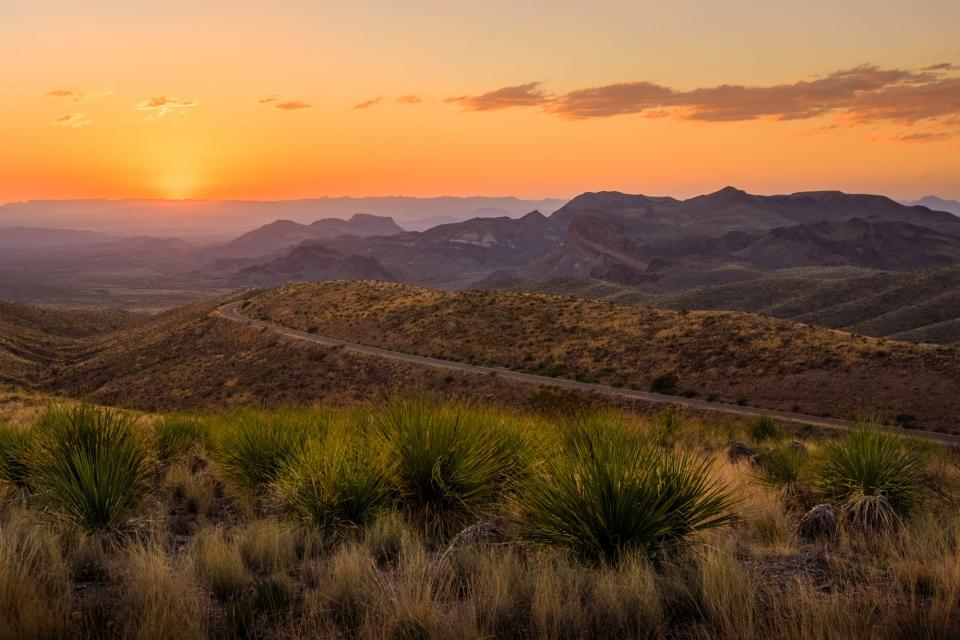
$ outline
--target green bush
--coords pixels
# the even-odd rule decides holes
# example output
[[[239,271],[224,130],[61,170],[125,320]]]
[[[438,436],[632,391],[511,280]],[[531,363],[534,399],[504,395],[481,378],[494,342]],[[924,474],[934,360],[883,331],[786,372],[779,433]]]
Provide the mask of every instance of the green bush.
[[[393,494],[391,485],[383,459],[371,439],[363,436],[349,436],[341,431],[309,443],[306,450],[284,474],[277,484],[285,506],[304,521],[315,526],[340,532],[347,529],[366,525],[391,503]]]
[[[454,405],[434,406],[421,401],[391,402],[377,413],[376,422],[391,457],[393,479],[402,503],[430,536],[444,537],[458,530],[489,507],[511,486],[520,465],[517,451],[519,439],[512,437],[508,430],[496,427],[483,413],[469,407]]]
[[[211,429],[209,422],[199,417],[179,414],[173,414],[162,417],[154,425],[154,432],[155,444],[158,458],[164,462],[187,454],[199,446],[206,446],[210,444]]]
[[[693,533],[731,522],[731,499],[726,487],[711,478],[710,463],[685,455],[671,455],[613,427],[605,429],[587,425],[571,440],[568,452],[545,459],[541,472],[530,481],[522,497],[526,512],[524,527],[528,536],[535,540],[568,548],[582,557],[594,560],[616,560],[623,552],[638,551],[650,557],[660,557],[667,549],[685,543]]]
[[[26,492],[29,487],[29,459],[33,446],[33,436],[32,432],[20,429],[5,423],[0,423],[0,496],[8,492]]]
[[[266,412],[262,411],[245,411],[232,413],[222,431],[216,448],[216,458],[223,476],[241,490],[253,493],[260,492],[277,479],[281,473],[302,451],[308,436],[322,433],[329,419],[326,414],[301,411]]]
[[[762,458],[762,464],[757,476],[760,481],[769,486],[783,486],[796,483],[803,483],[809,480],[810,470],[810,456],[805,450],[786,446],[781,446],[761,454]]]
[[[670,409],[663,409],[657,416],[654,423],[656,444],[668,448],[673,447],[683,428],[683,420],[676,412]]]
[[[824,499],[838,505],[847,521],[873,528],[887,526],[923,508],[928,494],[922,471],[921,458],[914,452],[905,447],[898,437],[867,428],[863,428],[836,441],[825,444],[822,459],[817,470],[816,489]]]
[[[39,432],[35,466],[32,475],[32,481],[42,505],[50,512],[74,522],[88,531],[112,529],[125,523],[149,487],[153,469],[150,448],[133,415],[124,412],[83,405],[74,407],[53,407],[42,415],[37,426]]]
[[[675,373],[669,372],[657,375],[653,378],[649,386],[649,390],[654,393],[672,395],[677,393],[679,381]]]
[[[749,421],[747,427],[748,433],[751,439],[756,442],[761,442],[779,439],[783,436],[782,430],[779,424],[774,418],[767,416],[756,416]]]

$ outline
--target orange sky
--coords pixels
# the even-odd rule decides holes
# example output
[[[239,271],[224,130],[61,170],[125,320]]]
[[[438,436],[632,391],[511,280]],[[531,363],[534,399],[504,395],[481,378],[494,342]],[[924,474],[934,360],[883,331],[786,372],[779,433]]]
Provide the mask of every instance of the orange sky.
[[[120,197],[282,199],[326,195],[502,195],[566,197],[588,190],[610,189],[688,196],[732,184],[760,193],[826,188],[887,193],[905,199],[930,193],[960,199],[960,45],[956,38],[960,2],[950,1],[670,2],[489,1],[481,3],[413,2],[192,2],[4,0],[0,13],[0,202],[41,198]]]

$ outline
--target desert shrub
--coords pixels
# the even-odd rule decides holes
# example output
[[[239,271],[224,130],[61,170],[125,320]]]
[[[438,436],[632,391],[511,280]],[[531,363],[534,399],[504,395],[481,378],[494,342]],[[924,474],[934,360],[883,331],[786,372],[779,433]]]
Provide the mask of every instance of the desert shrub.
[[[154,434],[157,456],[163,462],[188,454],[198,446],[205,446],[210,444],[211,428],[209,422],[199,417],[179,414],[172,414],[163,417],[154,423]]]
[[[285,573],[275,573],[257,581],[255,586],[254,605],[258,610],[263,612],[272,620],[277,619],[290,607],[294,589],[291,579]]]
[[[0,497],[9,492],[27,492],[29,485],[29,458],[33,445],[32,432],[20,429],[8,424],[0,422]]]
[[[163,482],[174,502],[183,505],[189,513],[207,516],[211,511],[216,499],[216,491],[215,480],[205,468],[194,472],[189,463],[180,461],[173,464],[167,469]]]
[[[128,623],[124,637],[132,637],[141,640],[189,640],[207,636],[208,618],[208,600],[186,568],[168,558],[161,547],[132,545],[126,551],[123,564],[124,570],[124,605],[129,608]]]
[[[296,561],[300,550],[300,545],[295,531],[290,527],[271,520],[258,520],[249,524],[242,533],[239,542],[240,553],[245,565],[249,570],[262,574],[267,574],[286,571],[290,569]]]
[[[65,637],[70,609],[70,579],[56,540],[43,529],[31,526],[21,520],[0,523],[0,639],[24,640]]]
[[[240,489],[252,493],[260,492],[276,479],[285,468],[300,454],[309,435],[322,433],[329,418],[325,414],[287,411],[274,412],[247,411],[232,414],[220,435],[216,455],[222,475]]]
[[[248,580],[248,574],[238,546],[224,539],[223,532],[215,529],[201,531],[193,541],[190,551],[196,576],[214,595],[223,600],[233,599],[241,593]]]
[[[780,446],[761,453],[761,463],[756,477],[763,483],[769,486],[779,487],[795,483],[803,483],[809,480],[810,472],[810,456],[805,450],[788,446]]]
[[[675,373],[667,372],[656,376],[650,381],[649,390],[654,393],[667,394],[671,395],[677,393],[679,381]]]
[[[339,533],[368,524],[392,502],[392,488],[385,464],[374,443],[370,438],[359,436],[351,437],[339,431],[308,443],[306,450],[289,468],[278,482],[278,487],[284,506],[306,523]]]
[[[657,415],[654,422],[655,438],[657,444],[668,448],[674,445],[683,428],[683,420],[676,412],[669,409],[665,409]]]
[[[905,447],[897,437],[867,428],[862,428],[838,440],[824,445],[822,459],[817,470],[816,487],[824,499],[839,506],[845,520],[872,527],[888,525],[923,508],[928,497],[919,456]]]
[[[73,407],[53,407],[40,417],[36,463],[31,477],[41,503],[47,511],[71,521],[89,531],[117,528],[131,517],[137,504],[149,488],[153,465],[148,444],[132,415],[115,410],[81,405]]]
[[[616,430],[587,427],[571,441],[569,452],[545,460],[541,472],[529,482],[522,497],[526,511],[525,532],[535,540],[565,547],[586,558],[612,560],[626,552],[636,550],[650,557],[658,557],[669,548],[684,543],[696,532],[725,524],[731,520],[731,499],[726,487],[711,478],[711,463],[686,455],[674,455],[649,447],[633,436]]]
[[[752,440],[756,442],[761,442],[778,439],[782,437],[782,430],[778,422],[773,417],[760,415],[752,418],[748,423],[747,427],[748,433]]]
[[[490,506],[508,489],[519,465],[517,454],[518,440],[509,436],[508,431],[492,424],[487,415],[468,407],[455,405],[433,406],[420,401],[394,402],[381,409],[376,416],[377,424],[391,456],[394,483],[402,503],[429,534],[443,537],[457,530]]]

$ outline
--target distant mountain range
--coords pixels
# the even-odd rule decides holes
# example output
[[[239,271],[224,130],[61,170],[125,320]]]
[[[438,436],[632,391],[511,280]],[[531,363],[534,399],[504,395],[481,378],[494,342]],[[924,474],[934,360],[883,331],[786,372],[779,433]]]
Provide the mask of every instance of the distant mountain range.
[[[411,231],[391,216],[360,214],[337,218],[275,220],[223,242],[200,244],[146,237],[122,238],[97,233],[50,229],[0,229],[0,294],[27,301],[30,288],[42,287],[50,300],[79,298],[56,291],[88,291],[106,299],[118,290],[212,291],[296,281],[351,279],[395,281],[441,288],[509,288],[590,294],[600,283],[625,296],[673,307],[740,309],[907,339],[952,342],[960,340],[955,297],[937,295],[936,286],[953,286],[957,273],[923,279],[922,319],[910,320],[910,290],[920,284],[908,277],[889,283],[887,272],[909,274],[956,268],[960,263],[960,217],[923,205],[902,204],[883,196],[824,191],[762,196],[730,187],[686,200],[611,192],[584,193],[552,212],[529,211],[524,215],[481,216]],[[818,301],[856,294],[861,303],[855,313],[818,308]],[[872,314],[890,315],[885,321],[868,321]],[[890,295],[871,296],[882,289]]]
[[[960,201],[943,199],[932,195],[928,195],[916,201],[904,202],[904,204],[911,205],[918,205],[925,206],[934,210],[945,211],[960,216]]]
[[[779,196],[756,196],[730,186],[714,193],[685,200],[610,192],[586,193],[574,199],[548,217],[536,211],[521,218],[478,218],[418,232],[309,238],[310,246],[320,243],[346,257],[352,255],[366,259],[376,270],[407,282],[452,287],[494,284],[502,280],[539,281],[560,277],[601,279],[630,285],[649,284],[667,290],[712,283],[718,279],[750,279],[758,271],[810,266],[905,270],[943,267],[960,263],[960,218],[921,206],[905,206],[883,196],[846,194],[839,192],[808,192]],[[279,278],[297,279],[297,272],[280,269],[279,260],[291,263],[288,255],[267,255],[260,264]],[[233,242],[275,233],[271,224]],[[310,273],[303,255],[291,261]],[[290,246],[287,254],[306,251],[303,246]],[[277,249],[277,244],[263,245],[265,255]],[[305,231],[298,228],[291,238]]]
[[[550,214],[566,202],[558,199],[527,200],[510,197],[445,197],[425,198],[403,197],[326,197],[287,201],[221,201],[191,200],[181,201],[133,199],[123,200],[40,200],[0,205],[0,227],[26,226],[84,229],[117,235],[191,236],[213,240],[229,238],[249,229],[281,218],[305,224],[323,218],[348,218],[357,212],[392,217],[409,229],[423,230],[442,221],[461,221],[477,216],[496,215],[518,217],[536,208]]]

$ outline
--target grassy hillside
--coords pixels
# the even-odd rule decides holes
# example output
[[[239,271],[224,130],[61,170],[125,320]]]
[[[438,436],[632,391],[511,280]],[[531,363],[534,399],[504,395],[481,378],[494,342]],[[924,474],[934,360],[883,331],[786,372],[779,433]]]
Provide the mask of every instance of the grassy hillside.
[[[651,388],[771,408],[845,417],[866,411],[926,428],[960,431],[960,366],[956,349],[917,345],[856,335],[759,316],[730,312],[683,312],[527,293],[500,291],[443,292],[396,284],[364,282],[330,282],[287,286],[262,293],[251,300],[244,313],[285,326],[405,352],[642,389]]]
[[[960,634],[956,499],[960,490],[955,458],[939,447],[864,431],[835,440],[791,441],[775,423],[704,423],[673,414],[584,413],[574,418],[420,401],[393,401],[364,409],[299,408],[273,412],[245,409],[226,414],[145,416],[64,404],[0,426],[0,639],[43,638],[437,638],[634,638],[676,640],[719,638],[949,638]]]
[[[87,340],[81,354],[63,354],[44,369],[46,374],[33,386],[47,391],[109,404],[145,410],[198,409],[221,409],[239,405],[280,406],[321,401],[338,405],[375,400],[391,393],[437,392],[449,396],[523,401],[534,391],[493,380],[464,376],[367,357],[280,338],[223,319],[215,310],[228,297],[217,302],[185,306],[156,316],[136,326]]]
[[[137,316],[118,311],[103,311],[61,310],[0,302],[0,383],[29,384],[44,376],[46,368],[63,355],[80,351],[90,338],[134,325],[140,320]]]
[[[537,289],[546,293],[573,295],[616,302],[645,304],[676,309],[723,309],[756,313],[875,336],[907,341],[945,344],[960,343],[960,267],[939,270],[896,273],[851,269],[790,269],[751,279],[699,287],[671,293],[655,293],[613,283],[585,280],[556,280],[536,285]]]

